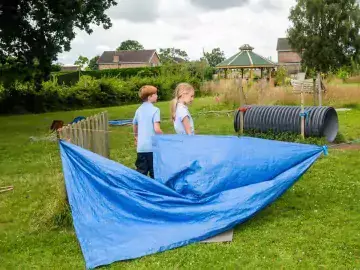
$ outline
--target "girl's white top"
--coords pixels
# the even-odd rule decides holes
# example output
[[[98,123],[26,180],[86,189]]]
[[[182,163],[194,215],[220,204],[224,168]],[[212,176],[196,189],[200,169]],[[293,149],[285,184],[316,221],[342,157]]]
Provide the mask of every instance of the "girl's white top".
[[[189,118],[191,129],[191,135],[194,135],[194,125],[193,120],[187,106],[181,103],[177,103],[175,116],[174,127],[177,134],[186,134],[186,131],[182,122],[182,121],[187,115]]]

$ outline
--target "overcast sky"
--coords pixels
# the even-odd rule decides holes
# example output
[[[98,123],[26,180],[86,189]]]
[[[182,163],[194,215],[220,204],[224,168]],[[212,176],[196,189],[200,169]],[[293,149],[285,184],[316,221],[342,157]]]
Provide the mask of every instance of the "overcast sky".
[[[89,58],[99,55],[105,50],[115,50],[122,41],[129,39],[137,40],[147,49],[155,49],[173,47],[185,50],[192,61],[198,59],[202,56],[202,50],[209,51],[213,48],[218,47],[225,52],[225,56],[229,57],[236,53],[241,45],[248,44],[255,48],[253,51],[265,57],[271,57],[273,61],[277,61],[276,45],[278,37],[285,37],[286,30],[289,26],[288,16],[290,7],[295,4],[295,0],[118,0],[118,5],[108,10],[107,14],[111,17],[113,25],[111,29],[106,30],[101,27],[94,27],[94,32],[90,35],[79,31],[72,43],[71,51],[60,54],[58,61],[63,64],[73,64],[80,54]]]

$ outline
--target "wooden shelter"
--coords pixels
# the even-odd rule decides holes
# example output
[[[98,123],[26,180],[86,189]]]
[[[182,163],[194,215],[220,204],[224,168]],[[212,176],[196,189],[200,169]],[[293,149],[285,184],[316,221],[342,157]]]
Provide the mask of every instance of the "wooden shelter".
[[[227,78],[227,72],[230,68],[230,70],[241,70],[241,77],[244,78],[244,69],[250,69],[250,72],[255,69],[261,69],[261,77],[263,77],[264,70],[267,70],[268,75],[270,80],[271,75],[271,71],[275,68],[276,64],[268,59],[267,59],[260,55],[253,52],[254,48],[247,44],[245,44],[239,48],[240,50],[239,52],[227,59],[215,66],[219,71],[224,70],[225,72],[225,78]]]

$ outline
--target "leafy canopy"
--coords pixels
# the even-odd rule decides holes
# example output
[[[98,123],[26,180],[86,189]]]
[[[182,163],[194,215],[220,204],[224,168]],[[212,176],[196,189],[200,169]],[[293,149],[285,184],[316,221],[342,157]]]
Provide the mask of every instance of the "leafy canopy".
[[[100,25],[101,23],[106,30],[112,26],[110,19],[105,13],[105,11],[116,4],[116,0],[93,0],[89,1],[77,0],[58,0],[54,1],[50,0],[10,0],[0,3],[0,64],[4,64],[8,62],[9,57],[16,59],[18,65],[22,67],[26,66],[27,72],[33,72],[34,67],[38,71],[37,75],[41,77],[47,77],[51,70],[51,63],[57,60],[57,55],[62,52],[70,50],[70,43],[75,37],[75,29],[84,30],[89,34],[92,34],[91,24]]]
[[[360,22],[360,12],[359,5],[356,0],[297,0],[295,6],[291,8],[289,18],[293,25],[287,30],[290,45],[302,55],[302,60],[304,65],[319,72],[327,72],[331,70],[336,70],[342,66],[351,65],[352,60],[359,62],[360,42],[359,34]]]
[[[138,41],[134,40],[125,40],[127,41],[123,41],[117,49],[117,51],[124,50],[142,50],[144,49],[143,45],[141,45]]]

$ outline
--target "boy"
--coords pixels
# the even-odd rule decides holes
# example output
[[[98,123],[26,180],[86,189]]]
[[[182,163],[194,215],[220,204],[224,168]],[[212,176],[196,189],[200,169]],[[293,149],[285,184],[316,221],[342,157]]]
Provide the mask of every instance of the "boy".
[[[135,137],[135,142],[137,145],[137,159],[135,164],[138,172],[139,172],[147,176],[150,172],[150,177],[154,178],[153,164],[152,141],[152,136],[163,133],[160,127],[160,112],[159,108],[155,107],[153,103],[157,102],[157,88],[153,86],[149,85],[145,85],[139,90],[139,95],[143,102],[141,106],[137,109],[133,121],[133,129]]]

